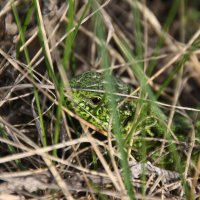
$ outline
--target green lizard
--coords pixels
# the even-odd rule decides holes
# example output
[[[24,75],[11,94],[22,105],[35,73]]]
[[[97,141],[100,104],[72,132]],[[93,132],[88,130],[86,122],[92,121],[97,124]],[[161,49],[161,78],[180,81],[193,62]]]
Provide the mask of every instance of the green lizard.
[[[166,134],[171,134],[167,128],[167,123],[164,121],[159,119],[160,114],[156,114],[150,102],[140,101],[138,99],[128,98],[124,97],[131,94],[131,87],[115,77],[112,77],[112,85],[115,89],[114,100],[116,104],[116,110],[120,119],[119,127],[122,134],[124,134],[125,143],[129,145],[135,133],[140,136],[134,142],[134,148],[141,149],[143,144],[140,140],[141,138],[148,137],[153,140],[146,141],[146,145],[147,152],[158,152],[154,153],[155,161],[159,155],[160,144],[159,139],[165,139]],[[78,115],[95,126],[106,134],[112,124],[112,113],[110,104],[111,98],[106,90],[108,82],[105,81],[103,74],[92,71],[88,71],[71,79],[70,84],[72,91],[71,95],[72,99],[71,101],[67,100],[67,107],[75,111],[77,115]],[[192,125],[181,115],[174,117],[172,129],[175,134],[177,139],[184,142],[187,141],[187,136]],[[166,156],[166,164],[174,162],[172,158],[169,163],[170,158]],[[143,158],[140,149],[137,153],[139,159]]]
[[[106,86],[107,82],[105,80],[103,74],[92,71],[88,71],[76,77],[71,79],[70,84],[72,91],[72,95],[73,101],[68,102],[68,106],[73,109],[74,109],[77,114],[87,121],[91,123],[100,129],[104,130],[108,130],[111,118],[110,102],[111,100],[105,91]],[[136,108],[136,100],[132,99],[127,99],[119,94],[125,95],[129,95],[131,92],[131,88],[126,84],[119,79],[112,77],[113,79],[112,85],[115,90],[119,95],[113,95],[117,105],[117,111],[120,117],[121,122],[120,127],[127,131],[130,129],[130,122],[133,121],[134,116]],[[149,124],[146,126],[153,124],[155,125],[156,120],[150,120],[150,122],[144,124]]]

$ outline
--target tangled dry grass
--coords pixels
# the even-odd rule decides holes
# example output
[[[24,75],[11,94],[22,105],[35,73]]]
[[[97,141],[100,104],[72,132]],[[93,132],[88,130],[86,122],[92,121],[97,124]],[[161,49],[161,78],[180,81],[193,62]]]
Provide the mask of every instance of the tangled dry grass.
[[[199,179],[200,167],[200,159],[199,155],[200,145],[199,113],[200,97],[199,93],[200,85],[199,41],[200,35],[198,10],[200,3],[196,2],[143,0],[144,1],[118,0],[92,1],[35,0],[6,0],[0,2],[0,123],[0,199],[150,199],[200,199]],[[139,150],[128,147],[128,166],[130,170],[130,181],[123,177],[126,171],[120,164],[121,155],[115,144],[115,138],[112,134],[108,134],[108,138],[100,134],[95,127],[82,119],[74,112],[65,107],[64,102],[63,91],[68,91],[68,78],[88,70],[96,70],[100,72],[111,72],[138,91],[148,91],[147,85],[155,95],[157,105],[167,111],[167,126],[169,130],[172,125],[174,116],[177,112],[182,114],[190,123],[190,129],[184,128],[181,134],[182,140],[171,132],[173,139],[169,141],[166,137],[148,137],[142,138],[148,143],[159,142],[154,151],[146,153],[141,159]],[[176,171],[183,166],[176,166],[174,160],[163,164],[163,158],[173,153],[167,148],[173,143],[184,166],[182,171]],[[134,141],[139,139],[142,135],[135,135]],[[105,65],[109,59],[109,68]]]

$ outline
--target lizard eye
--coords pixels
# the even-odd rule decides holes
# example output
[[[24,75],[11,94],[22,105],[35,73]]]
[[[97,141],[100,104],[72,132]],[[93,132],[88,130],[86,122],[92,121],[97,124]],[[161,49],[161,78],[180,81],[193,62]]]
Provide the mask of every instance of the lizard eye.
[[[99,97],[91,97],[90,99],[93,104],[96,105],[101,101],[101,98]]]

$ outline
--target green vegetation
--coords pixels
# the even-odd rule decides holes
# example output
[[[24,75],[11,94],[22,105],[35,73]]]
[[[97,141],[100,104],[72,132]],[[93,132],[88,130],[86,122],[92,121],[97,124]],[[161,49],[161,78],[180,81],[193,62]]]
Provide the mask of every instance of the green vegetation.
[[[95,0],[81,1],[40,1],[36,0],[24,1],[7,0],[0,4],[0,24],[2,28],[0,35],[0,54],[2,58],[0,69],[0,124],[1,157],[0,161],[2,173],[12,172],[16,173],[25,170],[31,173],[40,169],[51,173],[59,189],[45,189],[42,195],[40,191],[34,191],[37,197],[50,198],[72,198],[108,199],[127,198],[131,199],[154,198],[182,198],[180,190],[183,190],[183,198],[192,199],[199,194],[195,187],[199,185],[200,157],[199,151],[200,145],[200,131],[199,60],[200,36],[199,25],[200,19],[198,9],[200,3],[176,0],[171,2],[147,1],[99,1]],[[149,162],[160,169],[176,172],[180,174],[177,191],[167,189],[167,182],[162,179],[161,175],[152,179],[153,175],[148,173],[144,165]],[[130,164],[133,160],[143,164],[139,177],[135,178]],[[102,180],[110,181],[109,186],[97,184],[97,173]],[[28,189],[25,194],[21,191],[14,192],[28,198],[33,195]],[[78,174],[77,182],[73,180],[74,174]],[[156,183],[158,177],[163,184]],[[77,185],[79,192],[74,192]],[[161,191],[162,186],[166,191]]]

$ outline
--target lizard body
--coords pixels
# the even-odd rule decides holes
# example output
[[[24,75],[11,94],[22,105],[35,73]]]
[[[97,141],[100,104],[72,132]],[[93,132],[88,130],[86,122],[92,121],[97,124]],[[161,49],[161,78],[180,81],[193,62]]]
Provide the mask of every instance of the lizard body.
[[[89,71],[82,74],[71,79],[70,84],[72,91],[72,96],[73,100],[70,104],[70,107],[74,109],[82,118],[88,121],[96,126],[101,129],[107,130],[111,119],[111,112],[110,103],[111,99],[106,91],[106,84],[109,84],[105,80],[103,74],[92,71]],[[119,95],[114,95],[114,99],[117,106],[117,110],[120,117],[121,123],[123,127],[127,126],[129,122],[134,115],[135,105],[132,101],[126,100],[120,105],[124,98]],[[131,88],[126,84],[120,80],[114,77],[112,77],[113,82],[111,83],[113,87],[117,93],[127,95],[131,93]]]

